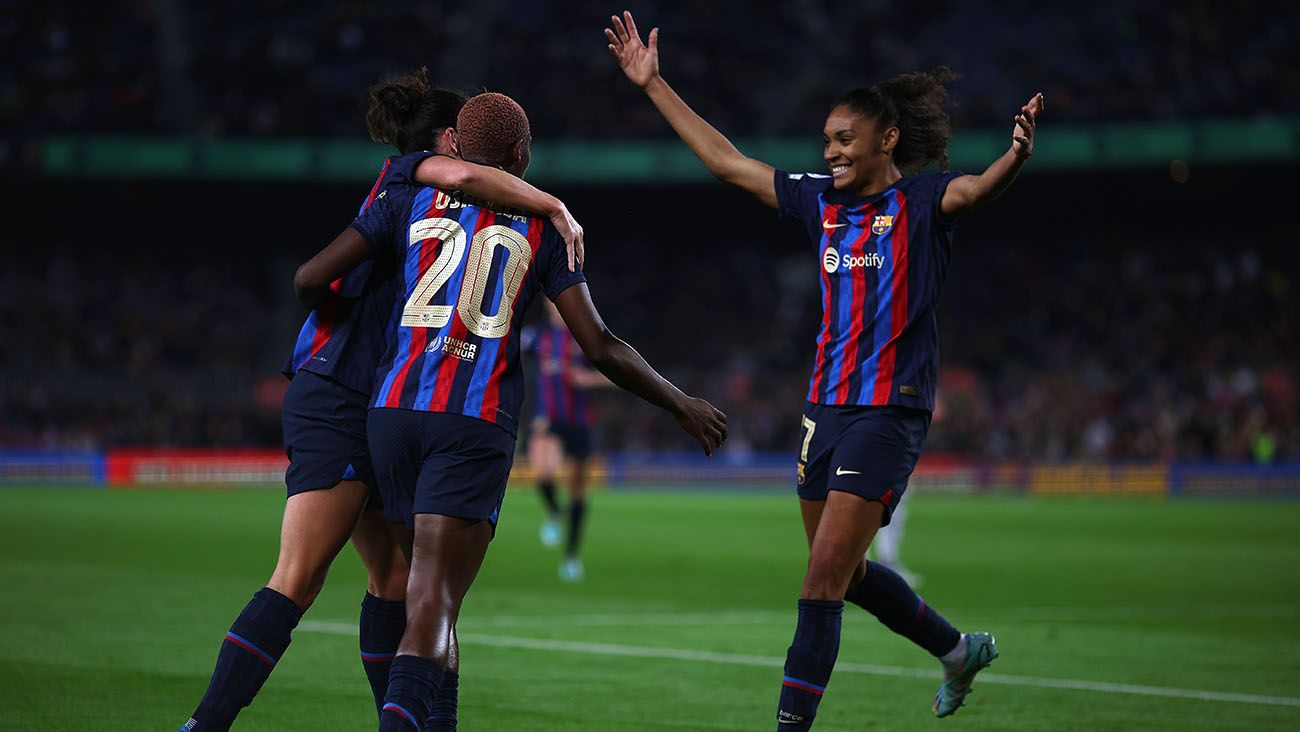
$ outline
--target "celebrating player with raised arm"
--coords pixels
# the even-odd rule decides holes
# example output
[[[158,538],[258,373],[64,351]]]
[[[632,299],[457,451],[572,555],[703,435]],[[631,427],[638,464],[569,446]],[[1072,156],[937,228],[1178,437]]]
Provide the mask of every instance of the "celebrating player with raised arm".
[[[568,271],[559,235],[544,220],[434,188],[399,184],[387,186],[351,228],[300,269],[300,294],[318,293],[335,277],[369,258],[395,267],[398,299],[387,321],[396,331],[382,360],[367,425],[387,517],[414,531],[406,627],[393,667],[379,729],[408,731],[428,716],[456,650],[454,630],[461,604],[480,567],[495,528],[511,465],[524,386],[519,354],[520,326],[528,305],[540,289],[553,300],[590,362],[614,383],[671,413],[708,454],[726,439],[725,416],[703,400],[688,397],[650,368],[637,352],[610,332],[593,307],[582,271]],[[481,94],[465,104],[456,123],[463,157],[522,176],[529,164],[531,136],[526,115],[512,99],[499,94]]]
[[[284,441],[290,462],[286,475],[288,495],[282,522],[279,558],[267,586],[257,592],[225,635],[207,692],[183,730],[193,732],[228,729],[241,709],[250,704],[290,643],[291,632],[320,591],[331,563],[350,538],[368,572],[367,591],[360,607],[360,655],[378,710],[386,690],[390,665],[405,627],[406,561],[379,510],[375,479],[366,438],[366,415],[376,367],[386,345],[383,321],[395,301],[391,272],[364,262],[331,280],[316,299],[283,372],[292,379],[283,404]],[[395,146],[402,155],[390,157],[361,208],[363,212],[390,183],[411,179],[489,197],[548,217],[569,239],[569,260],[582,257],[582,231],[561,202],[504,171],[457,160],[453,127],[465,98],[458,93],[429,87],[426,70],[421,69],[372,88],[367,121],[372,139]],[[455,729],[455,663],[444,694],[427,730]]]
[[[643,89],[674,130],[717,178],[746,190],[771,207],[802,222],[817,250],[823,301],[823,315],[803,424],[797,483],[810,557],[799,602],[797,627],[787,656],[778,712],[778,730],[809,730],[836,660],[844,599],[864,607],[892,630],[920,645],[941,661],[945,675],[932,706],[936,715],[946,717],[962,705],[974,676],[998,654],[989,633],[960,634],[890,569],[863,558],[877,530],[888,522],[917,461],[930,422],[937,372],[936,302],[947,270],[955,220],[990,201],[1008,187],[1032,152],[1036,119],[1043,109],[1043,95],[1037,94],[1015,115],[1011,147],[980,175],[920,174],[932,162],[946,167],[950,128],[944,109],[951,72],[915,73],[849,92],[831,108],[824,129],[824,157],[829,174],[789,174],[741,154],[725,137],[694,113],[659,75],[657,27],[643,44],[630,12],[605,29],[610,52],[631,81]]]

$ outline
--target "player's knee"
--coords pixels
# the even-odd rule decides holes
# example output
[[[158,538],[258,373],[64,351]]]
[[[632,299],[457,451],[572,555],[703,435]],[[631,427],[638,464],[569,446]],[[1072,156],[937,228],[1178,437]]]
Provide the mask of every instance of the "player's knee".
[[[804,582],[801,594],[801,599],[826,600],[841,600],[852,576],[852,569],[846,571],[834,563],[826,561],[812,561],[809,566]]]
[[[368,590],[372,595],[387,600],[400,600],[405,599],[408,576],[408,566],[401,554],[394,551],[394,558],[383,566],[371,569],[368,578]]]
[[[288,567],[278,567],[267,585],[271,589],[287,597],[304,610],[310,607],[323,588],[328,568],[313,568],[292,565]]]

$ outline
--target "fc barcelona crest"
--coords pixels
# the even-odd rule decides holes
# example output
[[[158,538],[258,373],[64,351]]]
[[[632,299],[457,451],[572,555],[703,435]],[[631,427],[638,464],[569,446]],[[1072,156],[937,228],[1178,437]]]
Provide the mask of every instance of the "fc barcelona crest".
[[[884,235],[893,227],[894,215],[876,215],[873,219],[871,227],[872,233],[878,236]]]

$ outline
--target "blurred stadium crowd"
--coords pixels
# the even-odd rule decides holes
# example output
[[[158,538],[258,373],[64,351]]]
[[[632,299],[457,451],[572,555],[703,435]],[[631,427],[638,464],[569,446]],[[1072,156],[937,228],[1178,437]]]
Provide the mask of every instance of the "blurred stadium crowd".
[[[960,240],[940,315],[944,359],[938,410],[929,449],[999,459],[1196,459],[1269,460],[1300,457],[1300,415],[1296,364],[1300,364],[1300,279],[1282,238],[1255,237],[1226,248],[1221,241],[1183,237],[1154,252],[1144,242],[1117,235],[1103,244],[1087,244],[1082,234],[1044,247],[1031,241],[998,245]],[[7,265],[0,275],[0,366],[6,376],[0,396],[0,443],[12,447],[85,447],[109,445],[275,446],[278,442],[279,367],[302,314],[287,291],[292,265],[220,258],[202,247],[161,257],[146,251],[127,257],[71,249]],[[819,313],[815,262],[799,247],[706,246],[698,241],[668,243],[641,235],[595,252],[587,269],[594,295],[610,325],[688,390],[707,396],[731,415],[730,453],[790,450],[795,445]],[[594,397],[603,448],[623,450],[686,448],[671,420],[623,395],[611,393]],[[690,262],[687,278],[671,263]],[[647,262],[651,249],[663,259]]]
[[[940,316],[944,366],[929,450],[1011,459],[1300,459],[1300,269],[1287,237],[1248,225],[1229,236],[1179,233],[1155,236],[1128,230],[1142,211],[1106,211],[1084,230],[1055,233],[1049,246],[1012,226],[984,227],[984,242],[960,242]],[[361,138],[365,88],[386,74],[424,64],[446,86],[505,90],[526,106],[538,139],[663,137],[669,129],[607,58],[600,29],[616,6],[587,0],[518,2],[224,2],[7,3],[0,17],[0,61],[22,72],[0,75],[0,117],[6,125],[0,168],[30,160],[28,143],[54,133]],[[765,13],[740,0],[629,5],[643,23],[662,26],[665,73],[703,115],[736,136],[816,135],[828,104],[850,87],[947,62],[964,76],[953,88],[957,127],[1001,125],[1036,88],[1047,92],[1051,125],[1297,113],[1300,108],[1300,3],[1100,2],[1076,5],[958,0],[772,3]],[[279,444],[280,366],[303,315],[287,288],[296,261],[276,225],[234,217],[257,257],[231,257],[185,220],[131,226],[139,241],[64,240],[41,218],[42,237],[0,268],[0,446],[68,448],[122,445],[242,446]],[[815,262],[789,242],[803,236],[712,229],[669,242],[584,220],[594,244],[589,274],[597,301],[612,326],[686,388],[712,399],[731,414],[730,452],[789,451],[795,444],[819,313]],[[682,448],[677,429],[653,411],[615,394],[595,398],[605,449]],[[187,205],[156,187],[120,204],[146,217],[154,192],[163,206]],[[679,195],[727,195],[715,188],[632,191],[673,204]],[[264,193],[227,184],[226,209]],[[610,205],[582,199],[569,201],[581,218]],[[689,277],[669,264],[648,266],[647,250],[664,263],[689,262]]]
[[[589,0],[480,0],[476,3],[372,1],[330,2],[221,2],[99,2],[8,3],[0,18],[0,64],[23,72],[0,76],[0,116],[16,138],[66,132],[292,136],[357,135],[364,88],[384,75],[425,64],[442,83],[467,89],[487,87],[514,95],[529,110],[538,139],[665,136],[668,128],[623,79],[606,54],[600,28],[623,6]],[[961,0],[771,3],[764,13],[741,0],[631,5],[643,23],[662,25],[665,74],[701,113],[733,136],[805,134],[819,130],[827,105],[848,89],[904,72],[948,63],[964,76],[953,88],[958,126],[1003,124],[1035,89],[1047,92],[1053,123],[1133,120],[1293,112],[1300,107],[1300,65],[1292,40],[1300,31],[1300,3],[1269,0],[1228,5],[1205,0],[1177,3],[1137,0],[1066,4]]]

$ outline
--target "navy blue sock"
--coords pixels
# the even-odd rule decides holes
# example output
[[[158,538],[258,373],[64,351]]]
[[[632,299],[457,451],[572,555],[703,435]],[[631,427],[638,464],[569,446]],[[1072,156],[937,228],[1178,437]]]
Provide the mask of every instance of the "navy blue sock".
[[[406,602],[385,600],[374,596],[367,592],[362,602],[359,624],[360,657],[374,697],[377,714],[382,708],[388,685],[390,670],[406,626]]]
[[[843,601],[829,601],[800,599],[798,605],[798,624],[786,660],[778,713],[778,730],[789,732],[810,729],[835,663],[840,642]]]
[[[576,499],[571,502],[569,509],[569,526],[567,550],[567,556],[576,557],[579,551],[581,536],[586,509],[585,499]]]
[[[423,721],[428,719],[445,671],[432,660],[410,655],[398,655],[393,662],[387,691],[379,720],[379,732],[408,732],[421,730]]]
[[[269,588],[263,588],[256,593],[237,618],[223,641],[208,689],[185,729],[189,732],[227,731],[240,711],[250,704],[289,645],[292,631],[301,619],[303,611],[289,598]]]
[[[560,513],[560,509],[557,498],[556,486],[554,480],[544,480],[539,483],[539,493],[547,510],[549,515],[553,517]]]
[[[868,561],[865,577],[846,592],[845,599],[860,606],[875,616],[891,630],[907,638],[937,657],[943,656],[954,648],[960,640],[960,633],[940,614],[924,602],[900,575],[882,564]]]
[[[443,676],[435,702],[423,732],[455,732],[457,724],[458,688],[458,672],[446,671]]]

